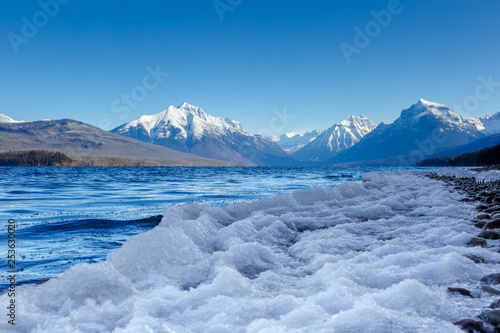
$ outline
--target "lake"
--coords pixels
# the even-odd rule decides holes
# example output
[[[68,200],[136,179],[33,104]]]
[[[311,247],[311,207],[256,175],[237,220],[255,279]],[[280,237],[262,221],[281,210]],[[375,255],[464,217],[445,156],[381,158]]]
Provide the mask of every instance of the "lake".
[[[243,201],[253,201],[299,190],[322,187],[328,190],[343,182],[360,181],[362,173],[377,170],[385,171],[397,169],[385,167],[374,168],[362,167],[348,168],[326,167],[237,167],[231,168],[197,167],[2,167],[0,202],[2,206],[3,222],[0,229],[1,244],[6,248],[8,219],[15,219],[17,226],[16,236],[18,279],[18,284],[38,282],[53,277],[79,262],[94,262],[102,260],[114,249],[119,247],[131,236],[149,230],[158,224],[159,217],[167,206],[198,202],[213,206],[222,206]],[[0,267],[3,275],[7,270],[7,260],[1,260]],[[2,283],[1,290],[7,286]]]

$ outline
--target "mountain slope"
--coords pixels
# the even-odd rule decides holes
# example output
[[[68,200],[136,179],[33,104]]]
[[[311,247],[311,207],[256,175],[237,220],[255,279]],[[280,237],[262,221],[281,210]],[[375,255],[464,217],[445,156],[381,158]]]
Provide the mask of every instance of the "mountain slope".
[[[313,130],[313,131],[302,134],[291,132],[282,135],[278,137],[274,140],[276,142],[287,152],[291,154],[297,151],[315,139],[325,131],[323,130]]]
[[[493,134],[500,133],[500,112],[495,113],[497,114],[489,114],[484,118],[479,118],[482,123],[484,127],[482,130],[483,133],[489,135]]]
[[[479,131],[484,127],[479,119],[471,118],[465,118],[454,112],[447,106],[426,101],[422,99],[409,108],[402,111],[400,117],[391,124],[381,124],[352,148],[336,156],[328,162],[333,163],[360,162],[374,160],[395,159],[400,164],[414,165],[422,159],[433,154],[438,150],[447,147],[453,147],[466,144],[485,136]]]
[[[9,123],[0,123],[0,152],[28,150],[44,150],[61,152],[73,159],[91,162],[101,161],[104,166],[112,162],[117,164],[138,165],[159,165],[172,166],[176,165],[195,166],[220,166],[235,165],[231,162],[205,158],[190,154],[183,153],[163,147],[151,145],[137,140],[120,136],[74,120],[64,119],[65,120]]]
[[[0,114],[0,123],[19,123],[23,121],[17,121],[1,113]]]
[[[243,130],[241,124],[228,118],[215,117],[207,114],[200,108],[185,103],[177,108],[172,106],[158,114],[142,116],[138,119],[120,126],[110,132],[184,152],[188,152],[202,156],[215,158],[256,165],[286,165],[297,164],[278,144],[262,136],[249,134]]]
[[[478,151],[487,148],[495,146],[500,144],[500,134],[496,133],[498,134],[493,134],[483,138],[474,141],[468,144],[456,147],[449,149],[436,149],[437,153],[429,155],[429,158],[448,156],[455,156],[467,153]]]
[[[357,143],[366,135],[376,128],[376,125],[363,116],[359,117],[354,116],[350,116],[343,121],[333,126],[322,133],[314,140],[300,149],[292,155],[295,158],[302,161],[323,161],[331,158],[343,151],[347,150]]]
[[[478,151],[472,152],[467,153],[456,156],[448,156],[435,158],[425,159],[417,163],[417,166],[421,166],[425,167],[432,166],[483,166],[500,165],[500,145],[496,145],[496,146],[483,149]]]

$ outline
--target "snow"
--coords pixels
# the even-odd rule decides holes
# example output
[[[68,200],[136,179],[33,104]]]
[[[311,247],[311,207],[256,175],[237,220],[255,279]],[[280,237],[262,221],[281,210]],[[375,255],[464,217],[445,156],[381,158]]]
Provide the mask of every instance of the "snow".
[[[376,128],[376,125],[364,116],[357,117],[351,115],[341,122],[336,124],[317,136],[317,137],[308,144],[304,146],[295,153],[294,157],[300,160],[309,160],[313,161],[326,160],[333,157],[339,153],[350,148],[360,141],[365,136]]]
[[[0,114],[0,123],[20,123],[24,121],[17,121],[1,113]]]
[[[179,136],[185,138],[188,136],[188,132],[196,138],[201,138],[207,132],[214,132],[223,133],[226,131],[241,132],[242,128],[241,124],[228,118],[216,117],[207,114],[200,108],[185,102],[177,108],[172,106],[161,112],[153,115],[145,115],[136,120],[130,122],[116,129],[118,134],[126,132],[132,127],[140,127],[146,130],[151,138],[151,142],[164,138],[168,138],[173,131],[171,129],[167,131],[160,130],[165,127],[173,128],[179,132]]]
[[[500,180],[500,170],[476,171],[469,168],[444,168],[435,173],[439,174],[437,175],[446,176],[460,177],[475,178],[479,181],[495,181]]]
[[[482,132],[487,135],[490,135],[500,133],[500,112],[495,113],[497,114],[489,114],[484,118],[479,118],[479,120],[483,126]]]
[[[478,232],[470,222],[474,209],[473,204],[459,201],[463,196],[439,181],[423,177],[422,172],[374,172],[363,175],[363,182],[341,184],[332,190],[318,189],[297,192],[259,201],[215,207],[199,204],[191,204],[166,208],[160,225],[148,232],[135,236],[109,255],[106,261],[93,264],[79,264],[42,285],[18,286],[16,295],[17,317],[16,327],[19,332],[347,332],[461,332],[452,322],[474,317],[495,299],[483,293],[481,298],[471,298],[446,292],[449,286],[468,288],[476,297],[480,292],[477,281],[485,275],[497,272],[500,253],[479,247],[470,248],[465,245]],[[482,256],[486,262],[480,266],[466,258],[466,253]],[[8,331],[6,320],[0,322],[0,331]],[[0,297],[0,304],[7,304],[8,300],[5,294]]]
[[[315,139],[325,131],[323,130],[313,130],[313,131],[301,133],[291,132],[286,133],[278,137],[273,138],[273,141],[277,142],[283,149],[289,153],[293,153],[297,151]]]

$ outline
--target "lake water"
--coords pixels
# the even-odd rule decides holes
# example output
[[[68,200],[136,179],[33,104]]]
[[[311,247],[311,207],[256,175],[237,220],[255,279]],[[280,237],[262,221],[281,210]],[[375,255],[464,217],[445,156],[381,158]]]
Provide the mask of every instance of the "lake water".
[[[252,201],[300,190],[321,187],[330,189],[341,183],[360,180],[363,173],[375,170],[395,170],[390,168],[340,168],[328,167],[288,168],[284,167],[268,168],[236,168],[128,167],[109,168],[103,167],[54,168],[48,167],[2,167],[0,171],[3,176],[0,180],[1,187],[0,198],[2,221],[0,229],[0,243],[6,252],[7,246],[7,219],[15,219],[17,224],[16,236],[18,278],[18,283],[30,283],[45,280],[80,262],[93,262],[105,259],[108,253],[120,246],[133,235],[149,230],[158,224],[159,217],[167,206],[198,202],[214,206],[221,206],[242,201]],[[0,261],[0,270],[4,275],[7,270],[7,259]],[[3,275],[1,289],[6,289]]]

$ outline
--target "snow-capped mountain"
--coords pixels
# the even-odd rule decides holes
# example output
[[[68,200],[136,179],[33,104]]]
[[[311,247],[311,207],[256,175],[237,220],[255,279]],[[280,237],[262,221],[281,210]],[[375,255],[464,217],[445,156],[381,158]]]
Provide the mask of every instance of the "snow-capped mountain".
[[[400,116],[397,120],[390,124],[381,123],[377,128],[367,135],[357,144],[350,149],[338,155],[330,161],[334,163],[391,159],[398,161],[402,164],[414,164],[428,156],[433,155],[440,151],[448,148],[466,144],[483,137],[484,126],[479,118],[465,118],[451,110],[449,106],[438,104],[421,99],[409,108],[402,111]]]
[[[17,121],[1,113],[0,114],[0,123],[20,123],[23,121]]]
[[[495,113],[497,114],[489,114],[484,118],[480,118],[481,124],[482,122],[483,127],[481,130],[481,132],[487,135],[490,135],[500,133],[500,112]]]
[[[316,138],[311,142],[300,149],[292,155],[296,159],[304,161],[323,161],[331,158],[343,151],[349,149],[361,140],[366,135],[376,128],[376,125],[364,116],[357,117],[355,116],[349,116],[348,118],[324,131]]]
[[[211,116],[198,107],[185,103],[177,108],[173,106],[157,114],[143,116],[138,119],[122,125],[112,130],[111,132],[180,151],[192,153],[202,156],[246,163],[250,165],[287,165],[294,164],[294,160],[276,143],[260,135],[253,135],[244,131],[240,123],[227,118]]]
[[[297,151],[318,137],[325,130],[314,130],[303,134],[292,132],[286,133],[280,136],[273,139],[273,141],[277,142],[285,151],[291,154]]]

